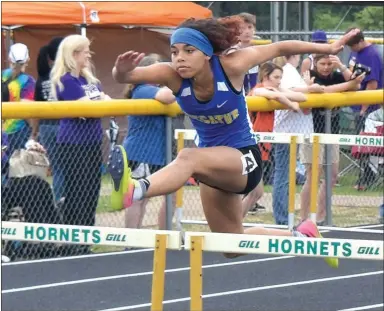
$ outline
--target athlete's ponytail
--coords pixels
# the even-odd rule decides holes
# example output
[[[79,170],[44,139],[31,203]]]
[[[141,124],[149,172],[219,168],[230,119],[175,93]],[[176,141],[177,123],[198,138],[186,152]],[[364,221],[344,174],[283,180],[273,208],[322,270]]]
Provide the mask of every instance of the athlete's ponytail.
[[[180,28],[191,28],[199,31],[205,35],[209,40],[213,47],[213,52],[216,54],[220,54],[238,43],[238,38],[240,34],[240,30],[243,20],[238,16],[227,17],[218,19],[214,18],[210,18],[197,20],[192,18],[187,20],[177,27]]]

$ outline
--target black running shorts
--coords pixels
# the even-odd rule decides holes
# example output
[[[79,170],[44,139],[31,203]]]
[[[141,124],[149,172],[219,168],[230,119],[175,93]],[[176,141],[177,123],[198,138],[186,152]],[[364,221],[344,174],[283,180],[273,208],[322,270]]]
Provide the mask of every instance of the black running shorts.
[[[237,194],[247,194],[253,190],[261,182],[262,178],[263,171],[261,153],[258,145],[252,145],[240,148],[236,148],[244,155],[241,158],[243,166],[242,174],[247,176],[248,178],[246,186],[244,190],[240,192],[237,192]],[[207,184],[209,186],[216,189],[224,191],[223,189]],[[197,180],[196,180],[197,183],[202,182]]]

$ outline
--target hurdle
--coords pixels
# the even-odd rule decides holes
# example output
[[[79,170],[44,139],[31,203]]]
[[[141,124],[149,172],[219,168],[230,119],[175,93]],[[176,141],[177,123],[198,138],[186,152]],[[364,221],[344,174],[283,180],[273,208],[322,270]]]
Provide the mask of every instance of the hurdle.
[[[151,301],[151,311],[162,311],[164,298],[166,254],[168,250],[188,251],[190,255],[190,311],[203,311],[203,252],[212,252],[246,254],[265,254],[277,256],[314,257],[335,257],[343,259],[384,260],[384,246],[382,241],[368,240],[354,240],[326,238],[318,239],[291,237],[220,233],[196,232],[185,232],[185,246],[181,242],[182,232],[176,231],[99,227],[13,222],[2,222],[2,240],[9,240],[63,244],[92,245],[119,246],[127,247],[148,248],[154,249]]]
[[[295,206],[296,184],[295,175],[296,177],[296,166],[297,144],[313,144],[312,161],[312,175],[310,195],[311,199],[310,206],[310,217],[312,221],[316,222],[317,202],[317,195],[319,184],[319,159],[318,155],[320,150],[320,146],[325,144],[332,145],[361,146],[384,147],[384,138],[376,136],[350,135],[334,134],[315,134],[305,135],[297,133],[283,133],[255,132],[256,139],[257,143],[290,144],[289,170],[288,219],[288,228],[292,230],[295,220]],[[174,133],[174,137],[178,142],[178,146],[184,146],[184,140],[195,140],[197,135],[195,130],[184,130],[176,129]],[[197,224],[206,225],[207,221],[202,221],[180,220],[178,217],[177,221],[178,227],[182,227],[182,224]],[[265,224],[264,227],[277,228],[287,228],[287,226]],[[182,196],[179,196],[179,202],[182,202]],[[343,231],[343,228],[335,228],[339,231]],[[330,228],[320,226],[320,229]]]
[[[190,263],[191,267],[190,272],[190,311],[203,311],[203,275],[202,270],[203,252],[212,252],[244,254],[266,254],[276,256],[281,255],[286,256],[309,257],[315,257],[319,258],[332,257],[342,259],[350,259],[371,260],[380,261],[384,260],[383,245],[382,241],[366,240],[331,239],[327,238],[317,239],[275,236],[263,236],[239,234],[196,232],[185,232],[185,250],[189,250],[190,254]]]
[[[151,302],[151,311],[163,311],[163,305],[165,281],[166,253],[167,249],[176,250],[181,250],[181,236],[179,231],[130,229],[106,227],[77,226],[67,225],[55,225],[36,223],[10,222],[2,222],[2,226],[1,230],[2,236],[2,240],[10,240],[32,242],[40,242],[60,244],[94,245],[113,246],[144,248],[154,248]]]

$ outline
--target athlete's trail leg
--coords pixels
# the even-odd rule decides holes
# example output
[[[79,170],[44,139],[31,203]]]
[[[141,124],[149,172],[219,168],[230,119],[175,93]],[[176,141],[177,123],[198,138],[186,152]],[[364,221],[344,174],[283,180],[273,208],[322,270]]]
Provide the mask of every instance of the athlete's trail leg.
[[[264,192],[264,188],[263,181],[261,181],[256,188],[251,191],[242,201],[243,218],[244,217],[245,217],[249,211],[255,204],[262,197]]]
[[[264,235],[289,236],[293,236],[292,232],[288,230],[267,229],[260,227],[255,227],[244,230],[242,223],[243,217],[242,218],[243,213],[242,209],[241,196],[236,194],[221,191],[208,186],[204,184],[200,184],[200,192],[204,211],[207,221],[212,232],[225,233]],[[244,254],[235,254],[232,253],[223,255],[230,258],[237,257]]]

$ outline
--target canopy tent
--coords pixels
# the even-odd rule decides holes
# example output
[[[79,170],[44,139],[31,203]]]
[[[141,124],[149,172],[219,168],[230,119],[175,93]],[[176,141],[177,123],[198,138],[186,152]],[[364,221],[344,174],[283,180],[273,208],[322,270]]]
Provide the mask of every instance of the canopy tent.
[[[18,25],[31,26],[42,25],[46,26],[51,25],[73,25],[77,24],[100,25],[115,25],[146,26],[169,27],[176,26],[184,20],[191,17],[198,18],[212,17],[212,13],[210,10],[191,2],[109,2],[6,2],[2,3],[2,26],[13,26]]]
[[[27,45],[30,51],[31,61],[27,69],[30,74],[37,76],[35,64],[39,49],[55,36],[64,36],[75,33],[79,33],[79,27],[87,31],[86,35],[92,42],[91,49],[94,53],[93,60],[99,77],[107,93],[114,97],[121,97],[121,85],[116,85],[111,76],[111,70],[118,54],[131,49],[146,53],[157,53],[167,58],[170,56],[168,35],[153,30],[164,28],[172,28],[189,18],[204,18],[213,16],[211,11],[192,2],[3,2],[2,7],[2,29],[12,29],[12,38],[14,42],[21,42]],[[5,65],[7,53],[3,53],[2,65]]]
[[[187,19],[192,17],[197,19],[211,17],[212,13],[210,10],[191,2],[109,2],[2,2],[2,30],[9,30],[2,33],[2,39],[8,43],[3,45],[2,69],[6,66],[7,56],[7,45],[11,42],[5,39],[5,32],[9,39],[11,33],[12,41],[25,43],[29,49],[31,60],[26,71],[37,78],[36,61],[39,49],[54,37],[78,33],[86,34],[92,43],[90,48],[94,53],[92,59],[96,69],[96,75],[100,79],[104,92],[114,98],[121,98],[124,85],[118,84],[112,79],[111,71],[117,55],[128,50],[134,50],[148,54],[153,53],[161,54],[164,58],[170,58],[169,41],[169,35],[162,33],[163,28],[171,29]],[[127,123],[126,118],[118,118],[121,133],[119,143],[126,133]],[[108,117],[103,122],[104,128],[108,128]],[[108,150],[108,144],[105,140],[104,157]]]

